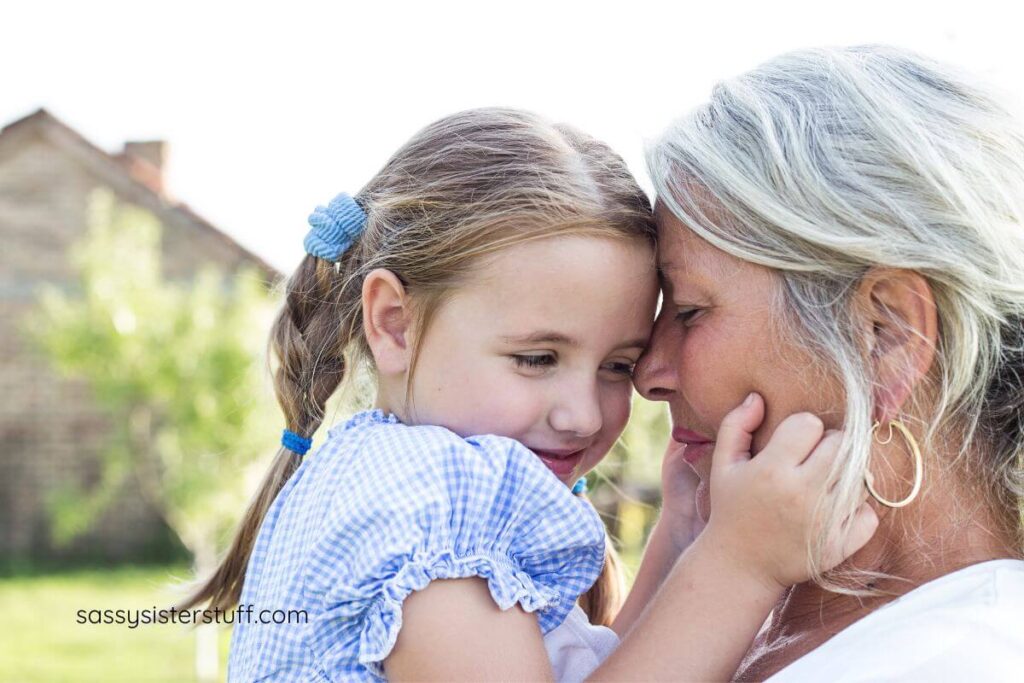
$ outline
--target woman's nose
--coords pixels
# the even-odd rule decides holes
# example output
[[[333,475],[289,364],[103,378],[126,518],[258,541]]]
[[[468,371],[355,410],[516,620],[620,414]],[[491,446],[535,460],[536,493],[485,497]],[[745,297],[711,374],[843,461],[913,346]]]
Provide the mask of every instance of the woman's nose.
[[[658,317],[647,348],[638,361],[634,369],[634,383],[637,390],[647,400],[668,400],[675,391],[675,361],[672,349],[678,345],[679,340],[672,339],[671,329],[671,312],[664,310]]]

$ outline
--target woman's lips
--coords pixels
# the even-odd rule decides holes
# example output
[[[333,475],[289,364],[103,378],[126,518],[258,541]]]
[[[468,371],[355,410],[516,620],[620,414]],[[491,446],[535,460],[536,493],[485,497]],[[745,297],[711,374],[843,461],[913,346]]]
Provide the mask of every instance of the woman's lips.
[[[675,428],[672,432],[672,439],[679,443],[686,444],[681,457],[692,466],[704,457],[712,452],[714,447],[714,441],[696,432],[682,428]]]
[[[531,449],[554,474],[560,478],[568,476],[572,474],[579,464],[586,449],[573,450],[547,450]]]
[[[714,448],[714,442],[704,442],[700,443],[687,443],[682,454],[682,458],[689,464],[693,466],[703,458],[711,453]]]

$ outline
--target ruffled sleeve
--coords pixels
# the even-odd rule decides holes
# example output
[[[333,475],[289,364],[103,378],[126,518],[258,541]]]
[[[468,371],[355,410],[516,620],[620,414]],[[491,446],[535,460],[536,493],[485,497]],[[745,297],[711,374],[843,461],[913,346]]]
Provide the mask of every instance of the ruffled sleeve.
[[[433,580],[473,577],[485,578],[494,602],[504,611],[518,603],[525,611],[536,613],[543,634],[558,626],[602,571],[605,530],[593,507],[570,492],[535,455],[514,440],[489,435],[464,439],[439,427],[407,427],[396,424],[371,429],[345,466],[338,493],[306,572],[304,591],[325,608],[312,626],[312,648],[327,679],[365,667],[372,675],[383,676],[382,663],[394,647],[402,622],[402,603],[411,592],[423,589]]]

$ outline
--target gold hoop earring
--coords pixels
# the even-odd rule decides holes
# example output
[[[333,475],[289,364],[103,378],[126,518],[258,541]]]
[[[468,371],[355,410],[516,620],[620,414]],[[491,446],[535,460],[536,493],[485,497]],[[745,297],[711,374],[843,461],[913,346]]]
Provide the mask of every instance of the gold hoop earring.
[[[909,495],[901,501],[890,501],[882,497],[873,487],[874,479],[869,469],[865,474],[865,483],[870,494],[878,503],[891,508],[901,508],[912,502],[919,494],[923,480],[923,461],[918,444],[906,426],[900,421],[890,421],[887,440],[875,440],[882,445],[891,443],[893,435],[893,428],[897,429],[903,436],[911,451],[915,461],[915,475],[913,488]],[[875,422],[871,429],[872,436],[881,423]]]

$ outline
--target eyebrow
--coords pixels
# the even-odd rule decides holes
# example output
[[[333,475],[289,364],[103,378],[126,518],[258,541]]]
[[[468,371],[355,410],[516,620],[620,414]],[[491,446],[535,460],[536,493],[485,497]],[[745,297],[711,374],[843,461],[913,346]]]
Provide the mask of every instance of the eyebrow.
[[[708,268],[705,264],[698,262],[685,267],[670,261],[659,263],[656,268],[659,278],[665,279],[670,272],[678,273],[685,278],[686,284],[704,290],[722,280],[722,274],[714,268]]]
[[[543,343],[561,344],[568,346],[576,347],[580,345],[579,341],[559,332],[547,330],[542,330],[524,335],[516,336],[503,336],[502,340],[510,344]]]

